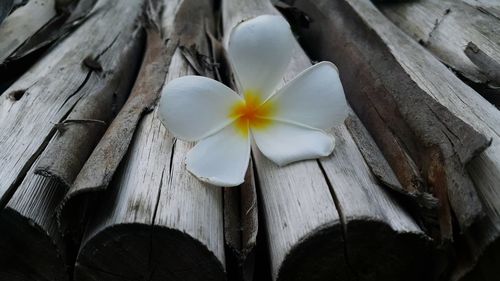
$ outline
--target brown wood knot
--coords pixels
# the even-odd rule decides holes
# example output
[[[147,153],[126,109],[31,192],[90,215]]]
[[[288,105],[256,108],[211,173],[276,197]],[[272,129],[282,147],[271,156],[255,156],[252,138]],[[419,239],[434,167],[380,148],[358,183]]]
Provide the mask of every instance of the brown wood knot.
[[[16,90],[8,94],[8,98],[14,101],[18,101],[19,100],[23,97],[26,92],[27,91],[23,89],[21,90]]]
[[[101,65],[97,59],[91,56],[87,56],[82,62],[82,65],[90,69],[91,70],[98,72],[101,72],[103,69]]]

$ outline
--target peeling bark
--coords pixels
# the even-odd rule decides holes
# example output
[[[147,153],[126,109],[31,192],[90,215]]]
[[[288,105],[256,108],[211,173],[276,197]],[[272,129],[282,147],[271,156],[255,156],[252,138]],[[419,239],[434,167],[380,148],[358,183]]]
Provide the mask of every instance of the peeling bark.
[[[121,51],[132,39],[136,25],[136,18],[139,13],[140,1],[128,1],[100,0],[93,9],[106,16],[93,17],[88,20],[65,40],[55,46],[50,52],[9,88],[5,92],[0,101],[0,138],[2,139],[0,153],[0,163],[2,167],[0,171],[0,208],[5,205],[35,160],[45,148],[56,131],[53,124],[63,122],[79,100],[96,90],[91,82],[92,71],[80,63],[87,57],[103,53],[99,60],[105,69],[113,69],[120,57]],[[113,41],[116,41],[110,49],[109,47]]]
[[[92,193],[105,190],[111,181],[129,146],[137,126],[143,115],[153,109],[160,93],[170,60],[178,42],[167,37],[166,43],[160,36],[159,31],[149,27],[147,34],[146,50],[140,71],[130,96],[104,134],[99,142],[86,161],[62,203],[59,215],[62,225],[66,222],[71,224],[63,226],[64,231],[71,230],[77,241],[83,230],[87,205],[88,193]]]
[[[49,145],[42,155],[35,172],[42,175],[54,178],[59,181],[68,189],[73,185],[75,179],[110,123],[123,105],[129,93],[137,71],[142,49],[142,31],[136,30],[129,43],[125,46],[117,64],[111,69],[103,70],[99,60],[105,51],[99,54],[93,59],[93,66],[89,66],[88,57],[82,61],[82,65],[92,71],[88,83],[94,86],[91,92],[79,101],[65,120],[58,125],[58,132],[55,137],[55,141]],[[117,41],[113,40],[107,50]]]
[[[148,95],[154,99],[142,100],[141,106],[149,105],[151,109],[138,119],[130,144],[124,144],[124,160],[110,159],[121,163],[118,170],[107,170],[114,175],[112,182],[97,180],[104,183],[93,191],[95,197],[89,197],[89,188],[80,190],[81,194],[69,200],[67,205],[86,197],[98,199],[92,210],[93,215],[86,230],[75,268],[75,280],[225,280],[225,264],[222,203],[222,189],[203,184],[186,171],[184,157],[194,144],[174,139],[162,124],[157,115],[156,97],[163,84],[175,78],[195,73],[192,62],[200,66],[203,74],[209,74],[211,69],[200,61],[204,57],[210,57],[205,29],[211,30],[212,2],[195,0],[173,1],[161,1],[156,10],[164,14],[150,14],[154,25],[158,27],[162,37],[153,30],[149,30],[145,64],[146,68],[152,61],[157,64],[156,69],[139,73],[139,79],[135,89],[137,95]],[[167,41],[166,48],[175,52],[162,53],[154,52]],[[193,23],[196,29],[183,29],[187,22]],[[109,142],[107,133],[102,140]],[[190,49],[189,53],[182,53],[183,49]],[[139,85],[151,87],[145,89]],[[92,186],[93,181],[85,186]],[[152,84],[149,79],[155,79]]]
[[[314,4],[309,1],[298,1],[299,7],[303,7],[313,21],[310,30],[304,30],[304,43],[320,38],[322,43],[314,47],[308,46],[312,53],[324,59],[330,59],[339,66],[350,103],[370,132],[402,184],[407,193],[428,193],[444,199],[447,197],[462,230],[466,230],[472,223],[483,215],[482,207],[471,180],[465,168],[466,164],[489,145],[489,140],[469,125],[454,115],[445,107],[434,99],[426,88],[419,84],[403,66],[404,63],[391,48],[397,44],[406,44],[396,48],[403,49],[412,42],[396,41],[406,39],[367,1],[356,2],[344,1],[329,5],[325,1]],[[440,201],[439,233],[435,233],[434,219],[427,217],[426,225],[434,236],[445,240],[452,239],[452,215],[447,209],[448,200]],[[331,34],[327,36],[319,28],[319,24],[326,26]],[[432,169],[433,165],[444,167],[439,170]],[[361,76],[363,84],[358,83]],[[335,41],[328,39],[335,37]],[[393,44],[388,46],[386,42]]]
[[[263,156],[254,145],[252,154],[254,161],[260,203],[270,254],[273,280],[331,280],[333,275],[338,280],[373,280],[373,276],[386,280],[401,280],[402,278],[419,280],[423,277],[413,265],[422,263],[428,246],[426,237],[412,219],[377,185],[353,140],[345,126],[341,125],[333,131],[337,141],[337,146],[332,156],[319,160],[304,161],[283,167],[278,167]],[[233,1],[223,1],[223,18],[225,35],[229,34],[232,27],[240,21],[260,14],[277,14],[268,1]],[[295,48],[293,58],[287,70],[283,83],[290,80],[312,63],[297,44]],[[395,265],[391,262],[395,256],[402,262]],[[365,233],[380,233],[381,235],[367,237]]]
[[[402,147],[411,151],[412,144],[404,140],[414,140],[419,152],[409,154],[422,169],[427,185],[423,192],[434,192],[436,197],[448,197],[452,214],[457,216],[459,228],[454,229],[454,237],[463,241],[469,254],[465,254],[463,249],[458,250],[458,258],[463,261],[455,265],[450,259],[453,280],[459,280],[477,264],[488,263],[482,256],[482,252],[491,252],[487,249],[494,246],[500,235],[498,183],[500,179],[500,148],[499,144],[500,128],[500,112],[468,86],[463,83],[433,56],[391,23],[368,1],[316,1],[300,0],[295,5],[311,17],[312,21],[309,29],[300,29],[299,33],[308,49],[315,59],[329,59],[337,64],[351,103],[370,132],[405,189],[411,191],[399,173],[400,159],[392,156],[395,150],[391,140],[404,141]],[[447,233],[451,224],[448,211],[441,204],[439,221],[445,232],[441,232],[441,237],[451,239],[451,233]],[[461,183],[451,179],[448,174],[454,170],[473,181],[459,188]],[[413,130],[415,137],[405,138],[404,128]],[[396,108],[383,100],[390,96],[395,100]],[[371,108],[381,104],[379,112],[383,112],[384,119],[380,119],[380,114]],[[427,126],[432,131],[419,130],[418,126],[426,127],[425,119],[429,122]],[[429,220],[426,224],[432,233],[433,222]],[[480,153],[489,142],[488,138],[492,138],[490,147]],[[443,186],[443,167],[447,183]],[[394,126],[403,122],[403,129]],[[478,209],[483,209],[474,220]],[[423,141],[431,135],[431,141]],[[442,132],[432,133],[437,128]]]
[[[424,0],[395,4],[383,4],[379,5],[382,12],[409,35],[419,42],[434,54],[444,63],[458,73],[468,83],[487,98],[493,102],[494,96],[500,94],[500,89],[488,74],[489,66],[475,64],[463,51],[468,42],[473,42],[488,55],[493,62],[500,64],[500,25],[500,19],[496,18],[461,1],[447,0]],[[486,11],[491,10],[489,7]]]

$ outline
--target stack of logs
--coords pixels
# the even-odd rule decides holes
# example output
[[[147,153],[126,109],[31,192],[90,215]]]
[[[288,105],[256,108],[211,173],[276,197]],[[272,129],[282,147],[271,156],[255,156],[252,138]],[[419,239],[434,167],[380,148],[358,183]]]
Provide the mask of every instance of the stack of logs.
[[[500,111],[495,107],[500,101],[500,4],[492,0],[421,0],[417,1],[323,0],[274,1],[278,11],[269,0],[10,0],[0,2],[0,280],[232,280],[454,280],[496,280],[500,272]],[[333,61],[338,67],[350,107],[347,122],[331,131],[338,143],[332,156],[278,167],[254,149],[244,185],[234,188],[218,188],[198,181],[185,170],[184,158],[193,144],[176,139],[160,124],[156,106],[162,87],[172,79],[186,75],[204,75],[232,85],[232,72],[223,52],[227,36],[238,22],[258,15],[281,13],[288,18],[299,41],[295,44],[293,58],[284,77],[283,84],[312,64],[311,59]]]

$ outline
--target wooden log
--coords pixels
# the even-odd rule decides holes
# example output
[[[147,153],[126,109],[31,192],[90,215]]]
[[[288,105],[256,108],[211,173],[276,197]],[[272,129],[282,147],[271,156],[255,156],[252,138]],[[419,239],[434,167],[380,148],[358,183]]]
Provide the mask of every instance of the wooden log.
[[[314,52],[323,58],[327,58],[339,64],[344,76],[350,102],[371,133],[406,190],[410,193],[431,193],[440,200],[439,220],[441,238],[447,240],[452,238],[452,226],[451,207],[462,230],[466,230],[473,222],[483,215],[482,206],[467,172],[464,167],[467,162],[489,145],[489,140],[453,114],[428,94],[429,90],[415,82],[410,72],[405,70],[394,57],[392,49],[387,46],[379,34],[371,30],[373,25],[380,26],[380,33],[386,30],[398,32],[397,28],[387,21],[369,1],[362,1],[356,4],[344,1],[333,4],[318,3],[319,6],[302,1],[314,9],[314,17],[328,26],[330,31],[338,35],[336,42],[325,38],[316,25],[312,27],[313,31],[304,33],[309,39],[321,37],[324,41]],[[351,29],[351,34],[336,28],[341,25]],[[359,75],[363,75],[363,84],[359,83]],[[331,49],[338,49],[337,54],[332,54]],[[428,220],[428,227],[432,227],[432,220]],[[365,40],[370,35],[371,41]],[[353,17],[343,16],[347,13]],[[399,49],[407,50],[406,46]]]
[[[123,105],[132,87],[142,54],[143,37],[142,31],[135,30],[130,42],[125,46],[116,63],[109,69],[103,69],[100,60],[100,55],[85,58],[81,66],[92,70],[95,75],[91,75],[87,83],[94,86],[75,106],[65,120],[56,124],[57,132],[52,143],[44,151],[36,168],[35,173],[56,179],[68,189],[72,186],[76,177],[104,133],[106,129]]]
[[[407,278],[422,278],[415,265],[424,262],[422,258],[426,250],[425,236],[415,223],[391,198],[376,182],[345,126],[343,125],[333,131],[337,139],[336,149],[332,156],[319,161],[314,160],[300,162],[284,167],[278,167],[263,156],[254,145],[252,154],[255,163],[260,203],[270,254],[273,280],[355,280],[373,280],[373,275],[385,280],[401,280],[403,275]],[[238,1],[223,1],[223,22],[226,36],[235,25],[242,20],[263,14],[278,14],[268,1]],[[297,44],[283,83],[290,80],[312,63]],[[400,243],[405,243],[405,248],[392,247]],[[396,264],[392,262],[395,256],[402,262]],[[365,233],[375,233],[382,234],[367,237]]]
[[[398,26],[432,52],[444,63],[471,82],[477,88],[481,86],[489,88],[491,98],[500,93],[497,83],[488,76],[488,69],[481,65],[477,65],[463,53],[467,43],[472,42],[496,63],[500,63],[500,19],[490,15],[462,1],[446,0],[423,0],[396,4],[381,4],[378,8]]]
[[[71,235],[76,242],[80,240],[87,218],[88,198],[90,194],[105,190],[108,186],[114,174],[125,154],[131,141],[138,123],[143,115],[154,107],[160,91],[173,53],[178,43],[176,39],[172,38],[162,39],[159,34],[149,35],[146,47],[146,52],[134,86],[130,95],[125,104],[111,124],[79,172],[63,201],[58,215],[63,231]],[[152,18],[148,24],[157,30],[157,18]],[[161,40],[167,40],[166,45]],[[157,11],[150,11],[151,14]]]
[[[446,107],[451,113],[469,124],[474,130],[492,138],[492,143],[484,152],[472,159],[466,167],[466,171],[474,183],[475,188],[466,191],[478,193],[485,215],[468,229],[462,229],[470,255],[459,254],[465,261],[455,269],[454,281],[459,279],[474,266],[483,252],[500,237],[500,210],[498,184],[500,177],[500,112],[468,86],[463,83],[450,71],[433,56],[390,22],[368,1],[296,1],[296,6],[309,15],[312,20],[309,28],[298,30],[314,59],[328,59],[338,64],[351,103],[356,110],[398,176],[397,162],[391,163],[390,151],[382,148],[386,146],[383,128],[392,124],[397,119],[389,118],[377,123],[373,120],[382,118],[368,108],[361,106],[370,102],[370,104],[389,96],[401,95],[408,100],[415,95],[425,95],[430,99]],[[415,102],[410,105],[422,112],[430,102],[426,100],[425,104]],[[471,129],[462,124],[456,132],[459,136],[466,136],[466,131]],[[382,113],[396,114],[394,107],[383,109]],[[405,119],[418,118],[419,114],[406,116]],[[471,199],[464,201],[465,206],[471,206]],[[357,94],[368,98],[356,98]],[[402,133],[393,129],[391,133]],[[453,205],[453,212],[458,212]]]
[[[58,229],[56,219],[56,209],[64,195],[65,191],[57,182],[34,174],[32,168],[22,182],[5,208],[0,213],[0,280],[20,281],[41,280],[69,281],[70,262],[71,256]]]
[[[166,129],[158,118],[155,103],[152,103],[152,112],[147,113],[140,120],[127,154],[108,191],[100,194],[101,201],[95,211],[84,238],[75,267],[75,280],[221,280],[225,279],[224,267],[223,206],[222,189],[204,184],[188,173],[183,162],[186,154],[193,144],[175,139]],[[205,27],[210,30],[212,10],[212,1],[185,0],[183,1],[163,1],[158,10],[162,10],[161,34],[166,37],[160,38],[159,34],[149,29],[145,63],[150,63],[153,57],[155,63],[163,62],[163,58],[158,58],[155,48],[167,41],[177,46],[176,40],[180,43],[168,65],[167,82],[175,78],[194,73],[191,62],[195,62],[200,66],[205,65],[197,60],[203,56],[209,57],[205,33]],[[189,50],[197,55],[186,59],[187,53],[181,50]]]
[[[125,1],[101,0],[96,5],[94,9],[103,15],[90,18],[69,37],[58,45],[7,90],[0,100],[0,164],[2,168],[0,172],[0,208],[5,205],[35,160],[43,150],[56,131],[53,124],[63,121],[81,98],[96,90],[93,84],[89,84],[92,75],[99,75],[81,63],[89,56],[94,57],[100,55],[99,60],[104,69],[113,69],[117,63],[122,51],[134,38],[136,26],[136,19],[140,12],[140,1]]]

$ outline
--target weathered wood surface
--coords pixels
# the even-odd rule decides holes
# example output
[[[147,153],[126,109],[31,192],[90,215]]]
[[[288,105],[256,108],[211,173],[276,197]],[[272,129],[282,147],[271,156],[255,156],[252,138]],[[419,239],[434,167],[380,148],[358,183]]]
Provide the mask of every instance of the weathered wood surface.
[[[340,280],[373,280],[374,275],[385,280],[399,280],[403,277],[421,279],[414,265],[424,262],[421,255],[425,252],[425,236],[414,222],[390,197],[375,181],[345,126],[343,125],[333,131],[338,141],[336,149],[331,157],[317,161],[306,161],[279,168],[268,160],[253,146],[253,155],[258,181],[260,206],[263,210],[265,228],[271,259],[271,269],[274,280],[330,280],[334,277]],[[223,1],[223,20],[226,37],[234,25],[240,21],[261,14],[277,14],[276,10],[266,1],[238,1]],[[295,48],[294,56],[283,82],[288,81],[311,64],[308,58],[297,44]],[[405,253],[398,249],[398,243],[405,243]],[[374,233],[375,228],[379,234],[368,237],[366,233]],[[395,265],[392,261],[395,257],[402,262]]]
[[[100,62],[100,55],[86,57],[82,63],[82,67],[93,71],[94,75],[91,75],[87,83],[94,86],[92,90],[78,102],[63,122],[56,124],[57,132],[52,143],[44,150],[35,172],[48,177],[52,177],[59,181],[68,189],[73,185],[75,179],[113,118],[118,112],[127,98],[134,81],[142,54],[143,36],[142,31],[135,30],[130,42],[124,48],[112,69],[102,69]]]
[[[309,46],[316,55],[333,60],[344,70],[344,78],[350,102],[375,139],[405,189],[410,193],[430,193],[440,200],[439,219],[439,229],[442,238],[446,240],[452,237],[452,218],[450,208],[452,208],[461,229],[466,230],[472,223],[483,215],[482,206],[467,172],[464,167],[467,162],[489,145],[489,140],[449,111],[430,96],[427,89],[419,85],[412,79],[410,71],[406,71],[394,57],[393,50],[385,45],[383,36],[390,36],[387,31],[399,31],[368,1],[360,1],[354,4],[344,0],[330,5],[325,1],[314,4],[304,1],[307,9],[314,13],[317,21],[321,21],[338,37],[335,42],[325,37],[313,22],[314,31],[304,33],[311,40],[317,40],[319,36],[323,42],[316,47]],[[398,50],[403,53],[410,48],[401,44]],[[426,218],[428,227],[432,228],[432,218]],[[359,83],[360,74],[363,78],[363,84]],[[380,29],[373,32],[372,25]],[[392,45],[400,42],[393,40]],[[345,25],[344,29],[337,28]]]
[[[487,14],[490,14],[500,19],[500,3],[496,0],[461,0],[464,2],[476,8],[480,11]]]
[[[106,189],[126,152],[131,141],[137,125],[143,114],[151,109],[158,97],[172,53],[176,43],[170,42],[165,49],[162,39],[156,32],[156,36],[148,36],[148,47],[131,94],[92,152],[79,172],[63,201],[58,215],[60,220],[63,232],[68,232],[77,242],[83,231],[84,223],[87,219],[88,197],[93,193]],[[138,29],[138,17],[142,11],[141,7],[142,1],[138,0],[132,0],[136,12],[130,19]],[[152,22],[148,24],[154,25],[156,23]]]
[[[263,270],[255,267],[255,260],[258,229],[258,203],[255,178],[252,161],[250,160],[249,168],[245,177],[245,183],[237,188],[224,188],[223,196],[224,204],[224,235],[227,251],[226,266],[229,280],[238,280],[249,281],[254,280],[254,270]]]
[[[120,56],[121,52],[133,39],[137,16],[140,12],[140,1],[116,1],[100,0],[94,8],[95,15],[89,19],[70,36],[58,45],[10,87],[5,91],[0,100],[0,164],[2,168],[0,172],[0,207],[4,206],[35,160],[44,149],[56,130],[53,124],[64,121],[66,117],[81,98],[94,91],[94,84],[88,83],[93,75],[98,75],[92,69],[82,66],[82,62],[89,56],[99,56],[103,69],[113,69]]]
[[[75,280],[225,280],[224,264],[223,207],[222,189],[202,183],[186,171],[184,159],[192,144],[175,139],[162,124],[157,115],[156,107],[152,103],[152,112],[148,112],[140,119],[131,144],[109,190],[99,193],[100,203],[94,210],[93,216],[83,240],[75,268]],[[194,73],[194,69],[189,62],[198,62],[199,55],[186,59],[187,53],[181,50],[189,49],[197,54],[209,57],[208,47],[205,34],[205,27],[209,28],[212,21],[212,1],[186,0],[183,1],[163,1],[158,10],[162,10],[161,33],[164,37],[159,41],[156,34],[150,30],[146,47],[146,63],[152,54],[148,54],[149,48],[156,48],[158,42],[181,42],[170,61],[165,84],[175,78]],[[182,27],[188,21],[197,28],[182,29]],[[178,30],[184,30],[184,34],[178,34]]]
[[[7,58],[28,39],[39,30],[53,18],[56,17],[55,0],[40,0],[38,1],[30,1],[24,6],[16,10],[5,19],[0,26],[0,47],[0,64],[4,63]],[[4,5],[3,0],[1,5]]]
[[[300,30],[303,41],[314,58],[330,59],[339,66],[341,76],[352,104],[357,111],[367,109],[360,116],[398,176],[397,163],[391,163],[389,150],[384,151],[383,127],[393,124],[395,119],[383,116],[388,113],[398,113],[386,107],[377,113],[360,106],[366,103],[384,99],[388,96],[402,95],[402,100],[423,94],[444,106],[454,115],[463,120],[478,132],[492,139],[491,146],[470,161],[464,172],[468,173],[475,184],[465,194],[477,191],[485,216],[468,228],[463,228],[455,234],[464,234],[467,246],[471,252],[469,257],[459,252],[459,256],[467,258],[455,269],[453,280],[457,280],[470,270],[487,247],[500,236],[500,192],[498,183],[500,179],[500,112],[472,89],[463,83],[450,71],[433,56],[390,22],[368,1],[301,1],[296,2],[297,6],[312,18],[310,28]],[[465,137],[469,126],[462,125],[459,130],[451,128],[457,136],[450,138]],[[410,105],[418,111],[424,111],[430,103],[415,102]],[[463,207],[471,207],[471,197],[466,196]],[[419,114],[406,115],[405,119],[418,118]],[[361,93],[369,98],[360,99],[355,98]],[[455,214],[457,214],[456,204],[451,201]],[[392,130],[393,134],[402,132],[397,130]],[[379,119],[378,123],[373,121],[375,117]],[[449,227],[452,221],[447,221]],[[480,263],[488,261],[484,259]]]
[[[494,62],[500,63],[500,19],[486,13],[490,9],[480,10],[462,1],[448,0],[421,0],[408,2],[384,4],[378,5],[382,12],[398,26],[428,49],[447,65],[469,80],[474,83],[496,88],[496,95],[500,94],[499,85],[486,74],[488,70],[470,60],[463,51],[470,41]]]
[[[32,167],[5,208],[0,213],[0,280],[19,281],[44,280],[69,281],[69,271],[71,266],[69,262],[69,253],[61,235],[58,230],[56,219],[56,209],[65,192],[63,188],[55,181],[34,174]]]

